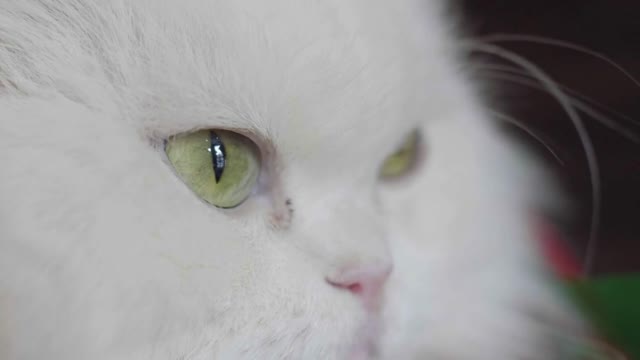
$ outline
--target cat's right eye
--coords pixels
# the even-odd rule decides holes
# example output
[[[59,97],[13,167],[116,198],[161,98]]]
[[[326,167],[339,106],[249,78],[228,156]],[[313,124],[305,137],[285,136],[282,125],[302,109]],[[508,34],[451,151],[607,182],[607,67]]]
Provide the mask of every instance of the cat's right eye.
[[[201,130],[196,132],[181,134],[169,138],[166,142],[165,151],[170,162],[178,175],[193,192],[205,201],[217,207],[224,208],[232,208],[238,206],[248,198],[255,187],[257,182],[260,168],[260,159],[257,147],[251,140],[239,134],[230,131],[218,130]]]

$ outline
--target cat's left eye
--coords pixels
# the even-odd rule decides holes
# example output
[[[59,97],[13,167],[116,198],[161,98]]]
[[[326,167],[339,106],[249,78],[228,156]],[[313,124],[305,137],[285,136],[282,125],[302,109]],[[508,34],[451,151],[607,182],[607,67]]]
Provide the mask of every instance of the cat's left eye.
[[[392,154],[386,158],[380,170],[380,176],[384,179],[390,179],[397,178],[406,174],[415,167],[418,157],[420,135],[417,130],[409,134],[405,139],[401,146]]]
[[[165,150],[168,158],[178,175],[193,192],[205,201],[217,207],[224,208],[232,208],[241,204],[251,193],[256,185],[260,168],[260,161],[258,149],[252,141],[241,135],[230,131],[218,130],[202,130],[195,132],[176,135],[167,140]]]

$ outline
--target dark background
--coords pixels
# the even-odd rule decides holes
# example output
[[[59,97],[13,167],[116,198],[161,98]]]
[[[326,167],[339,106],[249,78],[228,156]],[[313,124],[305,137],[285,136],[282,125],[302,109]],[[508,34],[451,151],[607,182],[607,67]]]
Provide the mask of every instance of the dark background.
[[[559,0],[555,1],[533,0],[464,0],[461,6],[468,32],[478,36],[497,33],[538,35],[583,46],[607,56],[640,80],[640,0]],[[516,136],[526,141],[535,152],[545,159],[561,180],[564,190],[570,195],[573,202],[572,216],[565,220],[565,231],[579,253],[584,253],[589,231],[591,205],[591,183],[583,149],[574,127],[556,100],[545,92],[499,80],[489,75],[487,79],[498,85],[498,94],[493,96],[501,111],[508,113],[536,132],[561,158],[563,165],[553,158],[542,146],[515,126],[508,130]],[[640,271],[640,145],[609,129],[584,114],[583,119],[593,140],[602,175],[601,229],[594,267],[597,273]],[[640,136],[640,87],[612,66],[593,56],[569,49],[527,42],[504,42],[501,46],[524,57],[541,68],[556,81],[627,117],[620,116],[596,106],[608,118],[627,128],[627,133]],[[491,62],[501,63],[494,57]]]

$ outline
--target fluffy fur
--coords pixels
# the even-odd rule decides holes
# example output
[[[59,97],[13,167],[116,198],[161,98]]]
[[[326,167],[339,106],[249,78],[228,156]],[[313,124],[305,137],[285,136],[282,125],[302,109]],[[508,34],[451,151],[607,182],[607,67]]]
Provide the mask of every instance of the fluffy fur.
[[[555,359],[550,331],[571,322],[540,266],[530,227],[533,201],[544,196],[529,163],[499,134],[484,112],[458,58],[452,30],[438,2],[426,0],[232,0],[2,0],[0,12],[0,359],[21,359]],[[173,134],[202,128],[227,128],[250,136],[261,148],[264,166],[256,193],[238,209],[222,210],[205,205],[173,174],[163,155],[162,140]],[[367,309],[354,293],[329,285],[325,280],[345,267],[371,263],[393,264],[380,307]],[[404,179],[384,183],[377,175],[383,160],[417,127],[424,135],[420,165]]]

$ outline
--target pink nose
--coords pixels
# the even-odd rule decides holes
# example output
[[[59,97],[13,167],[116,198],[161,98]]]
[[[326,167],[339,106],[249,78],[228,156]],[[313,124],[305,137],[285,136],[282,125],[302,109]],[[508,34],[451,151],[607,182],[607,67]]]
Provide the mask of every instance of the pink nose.
[[[328,283],[337,288],[347,290],[360,298],[367,307],[374,306],[377,304],[385,284],[392,271],[392,265],[387,263],[376,264],[358,265],[348,267],[334,276],[325,278]]]

